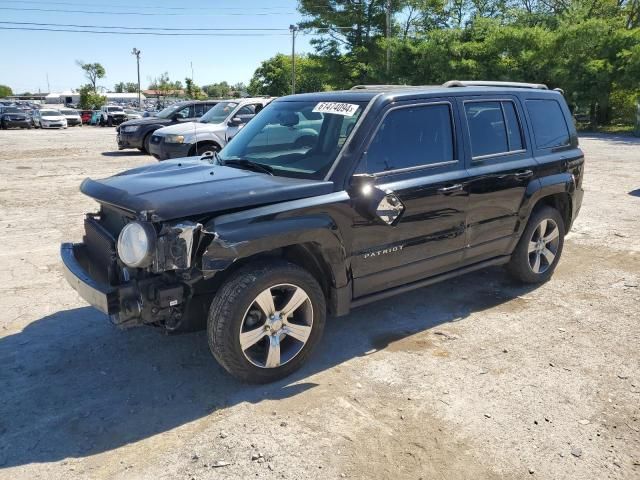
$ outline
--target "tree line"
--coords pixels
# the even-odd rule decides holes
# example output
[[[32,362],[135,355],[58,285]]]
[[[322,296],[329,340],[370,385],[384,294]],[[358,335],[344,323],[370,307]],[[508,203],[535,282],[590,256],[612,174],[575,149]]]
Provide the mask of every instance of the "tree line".
[[[634,123],[640,87],[640,0],[300,0],[299,9],[306,19],[299,27],[317,33],[311,41],[315,53],[297,58],[296,90],[300,92],[349,88],[357,84],[393,83],[419,85],[440,84],[448,80],[504,80],[544,83],[553,88],[562,88],[572,109],[593,124]],[[249,93],[279,96],[290,93],[291,61],[289,56],[278,54],[259,65],[249,85]]]

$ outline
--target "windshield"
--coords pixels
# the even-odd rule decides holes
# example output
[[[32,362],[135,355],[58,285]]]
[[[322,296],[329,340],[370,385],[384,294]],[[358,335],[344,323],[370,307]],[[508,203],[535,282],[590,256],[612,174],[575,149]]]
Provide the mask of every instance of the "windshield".
[[[116,107],[107,107],[107,111],[111,112],[114,111],[123,111],[123,109],[124,108],[115,106]]]
[[[172,115],[184,105],[180,104],[175,104],[173,105],[165,108],[159,112],[154,116],[156,116],[160,118],[168,118],[172,117]]]
[[[40,114],[43,116],[59,116],[60,114],[60,112],[53,110],[40,110]]]
[[[331,102],[287,101],[272,103],[247,124],[219,154],[221,161],[245,160],[271,167],[276,175],[304,178],[321,179],[326,175],[352,131],[366,105],[365,102],[338,103]]]
[[[69,109],[65,110],[61,110],[61,113],[65,115],[78,115],[78,112],[74,110],[70,110]]]
[[[234,109],[238,106],[238,102],[220,102],[213,107],[200,118],[199,122],[204,123],[208,123],[215,124],[223,122]]]
[[[8,107],[4,109],[5,114],[6,113],[22,113],[18,108],[12,107]]]

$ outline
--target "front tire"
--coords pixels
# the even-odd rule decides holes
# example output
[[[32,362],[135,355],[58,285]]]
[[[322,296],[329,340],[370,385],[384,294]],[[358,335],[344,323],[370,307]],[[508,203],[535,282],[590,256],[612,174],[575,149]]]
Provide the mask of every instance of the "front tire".
[[[513,253],[510,261],[507,265],[507,269],[512,276],[523,283],[542,283],[550,279],[560,259],[564,243],[565,229],[563,218],[555,208],[545,206],[535,210],[531,215],[528,223]]]
[[[221,151],[219,146],[214,144],[209,143],[207,144],[197,145],[197,146],[194,150],[194,155],[198,156],[202,156],[203,155],[207,152],[217,152]]]
[[[233,273],[218,291],[210,307],[207,325],[207,334],[211,352],[224,369],[240,380],[252,383],[267,383],[286,377],[302,366],[321,339],[325,324],[326,310],[325,298],[320,285],[310,273],[298,266],[284,261],[272,261],[244,267]]]

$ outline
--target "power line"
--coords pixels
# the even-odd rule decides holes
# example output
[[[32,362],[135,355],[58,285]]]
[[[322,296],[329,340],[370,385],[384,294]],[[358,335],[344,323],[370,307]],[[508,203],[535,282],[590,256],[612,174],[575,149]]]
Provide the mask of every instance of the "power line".
[[[96,7],[113,7],[129,9],[144,8],[160,8],[164,10],[196,10],[201,11],[206,7],[170,6],[146,5],[141,5],[139,4],[132,7],[130,4],[114,3],[110,3],[107,5],[96,5]],[[39,4],[50,5],[58,5],[78,7],[82,7],[87,6],[83,3],[62,2],[40,1],[16,0],[4,0],[4,3],[30,4],[41,5]],[[274,6],[272,5],[268,7],[251,7],[252,10],[280,10],[284,9],[289,10],[291,6]],[[214,9],[219,10],[241,10],[246,11],[248,7],[221,7],[215,6]]]
[[[271,36],[288,36],[288,33],[251,33],[247,32],[243,33],[175,33],[149,32],[112,31],[108,31],[71,29],[62,29],[31,27],[8,27],[0,26],[0,30],[27,31],[44,31],[53,32],[76,33],[110,34],[115,35],[136,35],[159,36],[226,36],[230,37]]]
[[[209,13],[203,12],[188,14],[190,13],[177,13],[133,12],[101,11],[76,10],[60,9],[32,8],[5,7],[0,7],[0,10],[18,11],[25,12],[27,11],[32,12],[67,13],[98,14],[96,15],[118,15],[141,16],[218,16],[247,16],[246,9],[242,12],[234,13]],[[255,12],[250,15],[266,16],[273,15],[283,15],[283,12]]]
[[[221,31],[256,32],[271,31],[280,32],[289,31],[289,29],[281,28],[240,27],[220,28],[193,28],[149,27],[108,26],[102,25],[68,24],[50,23],[26,22],[0,21],[0,24],[7,25],[31,26],[40,27],[57,27],[74,28],[109,29],[141,31],[159,31],[182,32],[188,32],[192,31],[197,32]],[[347,29],[352,29],[352,27],[314,27],[307,30],[316,30]],[[118,32],[114,32],[124,34],[128,32]]]
[[[0,21],[0,24],[15,25],[43,26],[52,27],[92,28],[95,29],[112,29],[135,30],[146,30],[169,31],[282,31],[289,31],[285,28],[254,28],[248,27],[226,28],[181,28],[159,27],[137,27],[115,26],[104,26],[92,25],[70,24],[47,23],[27,22],[22,22]]]

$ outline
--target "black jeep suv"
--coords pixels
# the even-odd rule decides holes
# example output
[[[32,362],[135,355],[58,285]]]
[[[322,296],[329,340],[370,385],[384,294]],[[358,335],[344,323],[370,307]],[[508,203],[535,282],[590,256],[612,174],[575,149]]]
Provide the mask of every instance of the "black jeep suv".
[[[549,280],[561,256],[564,237],[581,208],[584,157],[563,94],[542,85],[453,81],[439,87],[362,87],[356,90],[295,95],[275,100],[254,118],[221,152],[140,167],[103,180],[85,179],[80,190],[100,203],[99,211],[86,215],[84,242],[60,246],[66,278],[82,297],[122,326],[149,324],[172,332],[206,326],[211,352],[226,370],[245,381],[268,382],[290,374],[305,361],[322,336],[326,314],[345,315],[354,307],[492,265],[503,265],[519,281],[535,283]],[[297,142],[303,128],[309,141]]]
[[[175,103],[159,112],[156,116],[147,117],[123,122],[117,129],[117,136],[116,141],[120,150],[130,148],[136,148],[144,152],[149,152],[149,145],[153,132],[160,128],[178,123],[195,121],[203,115],[211,108],[219,102],[212,99],[212,101],[184,101]]]

